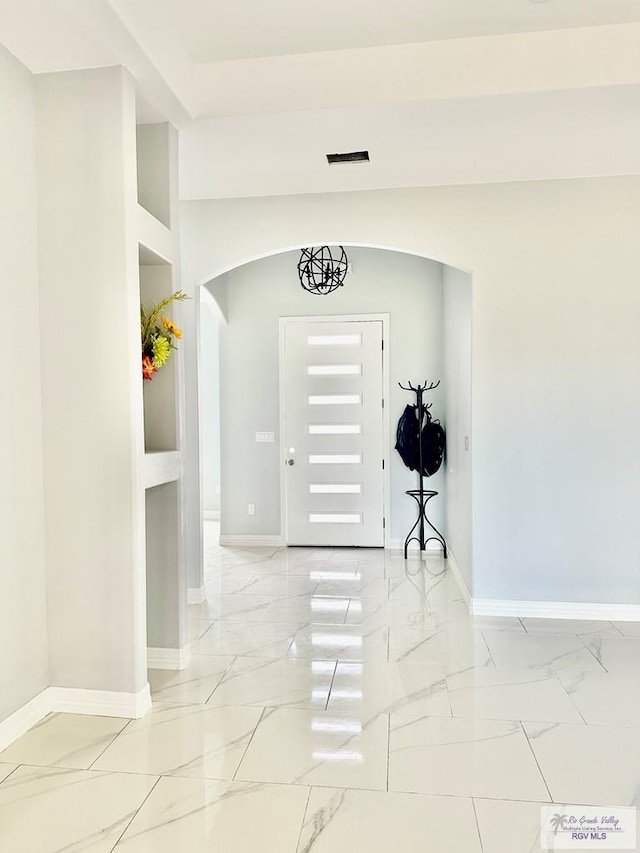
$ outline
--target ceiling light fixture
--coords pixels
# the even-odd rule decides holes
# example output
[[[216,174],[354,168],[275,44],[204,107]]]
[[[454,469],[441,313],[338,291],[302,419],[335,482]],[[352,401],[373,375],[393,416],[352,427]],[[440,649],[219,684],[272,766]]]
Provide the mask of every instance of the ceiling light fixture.
[[[304,289],[313,294],[326,295],[343,285],[348,269],[348,260],[344,248],[340,246],[321,246],[302,249],[301,255],[298,264],[298,274],[301,285]]]

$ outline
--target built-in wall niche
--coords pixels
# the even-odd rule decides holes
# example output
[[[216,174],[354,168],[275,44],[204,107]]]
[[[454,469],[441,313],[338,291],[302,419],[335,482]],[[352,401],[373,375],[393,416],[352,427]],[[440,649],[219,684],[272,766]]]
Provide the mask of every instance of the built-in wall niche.
[[[145,452],[171,451],[179,449],[179,414],[178,395],[179,351],[172,353],[167,363],[154,374],[152,380],[143,381],[144,424],[144,436]],[[141,263],[139,269],[141,302],[148,307],[171,295],[173,291],[172,268],[169,264],[157,263]],[[154,260],[155,256],[141,246],[140,253],[141,260]],[[167,313],[175,321],[176,304],[169,306]]]
[[[139,204],[168,228],[172,227],[171,214],[171,189],[169,177],[172,153],[171,148],[174,142],[170,126],[164,122],[159,124],[137,124],[137,176]]]

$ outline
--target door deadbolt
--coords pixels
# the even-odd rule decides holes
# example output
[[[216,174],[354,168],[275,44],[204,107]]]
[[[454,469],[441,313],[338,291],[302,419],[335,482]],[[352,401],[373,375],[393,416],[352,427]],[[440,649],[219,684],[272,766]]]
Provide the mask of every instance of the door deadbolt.
[[[286,464],[290,466],[292,466],[295,464],[295,460],[290,458],[286,460]]]

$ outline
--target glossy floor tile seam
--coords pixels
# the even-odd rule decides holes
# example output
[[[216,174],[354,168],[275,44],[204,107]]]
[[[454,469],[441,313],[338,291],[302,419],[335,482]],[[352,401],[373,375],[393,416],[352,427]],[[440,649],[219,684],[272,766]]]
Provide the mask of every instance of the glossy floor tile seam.
[[[560,635],[567,633],[579,636],[588,636],[605,631],[615,630],[619,635],[624,636],[615,623],[609,620],[592,619],[588,620],[568,618],[550,617],[540,617],[530,616],[528,617],[517,617],[521,623],[526,633],[538,634],[553,633]],[[572,631],[567,632],[557,629],[559,625],[571,627]],[[580,630],[579,625],[588,622],[592,625],[587,629]],[[554,627],[549,627],[548,623],[554,623]]]
[[[623,635],[616,637],[594,635],[587,636],[583,635],[578,637],[588,651],[595,659],[603,670],[607,673],[613,675],[622,672],[613,665],[616,661],[608,661],[609,656],[606,651],[612,643],[620,644],[617,648],[625,648],[626,651],[635,651],[637,659],[634,663],[634,668],[640,668],[640,638],[631,637]],[[602,658],[607,657],[607,662]]]
[[[199,641],[204,639],[213,629],[222,624],[223,624],[224,620],[217,620],[213,619],[210,623],[206,631],[199,637],[195,640],[189,643],[193,651],[193,647],[198,645]],[[297,631],[301,629],[306,625],[294,619],[291,624],[296,626]],[[272,623],[269,622],[265,623],[255,623],[256,626],[263,626],[275,624],[281,624],[279,623]],[[217,656],[213,653],[208,653],[208,657]],[[207,653],[196,652],[200,657],[200,654],[206,655]],[[237,623],[241,625],[245,623]],[[288,648],[290,648],[291,643],[290,643]]]
[[[311,710],[318,712],[325,711],[328,705],[330,692],[337,668],[337,660],[318,660],[308,661],[288,658],[274,659],[238,656],[205,704],[214,704],[218,706],[250,705],[269,708],[287,707]],[[253,697],[246,696],[247,691],[253,691]],[[303,697],[310,693],[310,697]]]
[[[497,664],[494,656],[491,650],[491,648],[486,638],[486,631],[480,630],[480,633],[484,641],[489,657],[490,664],[493,668],[497,668]]]
[[[307,819],[307,815],[313,789],[311,785],[308,788],[307,796],[304,809],[300,823],[297,840],[295,848],[296,853],[300,851],[303,834]],[[307,848],[307,853],[309,853],[310,848]]]
[[[134,720],[128,720],[121,730],[115,734],[109,742],[95,759],[91,763],[87,769],[92,770],[95,764],[109,748],[121,734],[123,734],[125,731],[131,724]]]
[[[58,771],[68,773],[84,773],[107,776],[121,775],[152,778],[156,780],[169,774],[153,773],[145,773],[137,771],[125,770],[106,770],[92,767],[88,768],[71,768],[53,764],[33,763],[24,762],[16,766],[12,772],[0,782],[0,789],[17,771],[27,769],[50,771]]]
[[[496,631],[489,628],[480,629],[489,650],[497,666],[507,666],[516,664],[504,662],[505,653],[507,656],[525,641],[528,651],[535,650],[537,645],[538,649],[555,645],[553,652],[548,648],[548,654],[539,660],[521,661],[518,665],[533,669],[560,669],[570,666],[581,653],[590,661],[592,668],[601,672],[606,671],[602,663],[589,647],[580,635],[565,633],[529,632],[525,634],[513,631]],[[511,640],[511,645],[504,649],[504,643]],[[496,651],[500,651],[500,661],[496,657]]]
[[[166,774],[153,774],[157,781],[164,780],[177,780],[215,783],[265,786],[286,789],[292,788],[313,791],[314,789],[344,791],[363,793],[397,794],[408,797],[421,798],[439,798],[457,801],[469,801],[476,799],[510,803],[519,802],[526,802],[543,806],[556,804],[554,800],[526,800],[504,797],[479,796],[446,793],[428,794],[413,790],[394,790],[387,788],[375,789],[353,785],[348,787],[329,784],[317,783],[271,781],[264,782],[251,780],[237,779],[224,779],[216,777],[205,777],[199,778]],[[152,774],[135,773],[131,771],[89,771],[106,775],[151,776]],[[575,805],[590,805],[587,803],[571,803]]]
[[[474,817],[477,836],[480,849],[481,853],[484,853],[484,847],[480,825],[476,806],[475,797],[470,797]]]
[[[507,723],[522,724],[528,722],[534,722],[538,724],[547,724],[552,725],[561,724],[554,721],[546,720],[534,720],[517,718],[513,717],[507,718],[488,715],[478,716],[469,716],[452,712],[450,717],[439,715],[427,715],[433,719],[437,718],[461,720],[475,720],[479,722],[500,723]],[[567,725],[575,725],[579,726],[588,725],[583,722],[572,722],[570,723],[561,723]],[[613,726],[603,726],[610,729]],[[397,712],[401,716],[401,712]],[[405,715],[408,717],[411,715]]]
[[[267,605],[256,605],[245,610],[239,609],[216,615],[212,615],[208,618],[192,618],[192,621],[201,623],[209,628],[215,623],[226,622],[254,622],[254,624],[287,621],[300,621],[295,618],[288,619],[278,616],[272,619],[261,619],[253,620],[246,617],[252,613],[258,613],[267,608]],[[366,617],[358,620],[356,616],[357,610],[352,611],[353,615],[351,617],[349,606],[345,604],[345,614],[338,613],[327,618],[318,618],[318,614],[313,614],[313,607],[308,615],[313,616],[313,620],[301,623],[302,627],[312,624],[340,625],[358,625],[368,622]],[[360,602],[356,597],[347,599],[343,596],[336,596],[324,595],[320,597],[314,597],[314,601],[338,602],[355,601],[359,606]],[[273,603],[286,603],[290,599],[282,599],[282,601]],[[384,607],[385,603],[381,603],[381,607]]]
[[[227,673],[228,673],[240,656],[236,654],[231,662],[227,667],[221,674],[215,686],[211,691],[206,699],[203,703],[192,703],[195,704],[202,704],[206,705],[209,703],[215,692],[222,683]],[[202,657],[206,657],[204,654]]]
[[[519,721],[520,726],[538,770],[543,781],[549,797],[549,802],[553,802],[553,797],[551,792],[549,783],[543,771],[537,756],[527,732],[523,721]]]
[[[475,799],[512,803],[519,802],[526,802],[540,805],[561,804],[565,800],[525,800],[501,796],[497,797],[487,795],[481,796],[465,794],[446,793],[428,794],[409,789],[396,789],[384,788],[376,789],[354,785],[347,786],[316,782],[311,783],[294,781],[288,782],[273,780],[263,782],[253,780],[224,778],[212,776],[195,777],[164,773],[154,774],[128,770],[87,770],[79,771],[69,768],[54,768],[43,765],[25,765],[17,766],[16,771],[23,768],[48,770],[57,769],[107,776],[147,777],[155,779],[154,786],[161,780],[180,780],[194,782],[253,785],[282,788],[336,790],[352,791],[358,793],[398,794],[418,798],[443,798],[459,801],[465,801]],[[591,804],[571,801],[573,805],[589,805]],[[8,781],[8,777],[0,783],[0,789]]]
[[[27,765],[17,764],[8,774],[0,779],[0,786],[1,786],[10,779],[12,775],[22,767]]]
[[[552,674],[554,678],[560,686],[571,703],[580,717],[584,725],[589,725],[579,707],[576,703],[572,694],[567,688],[562,681],[558,672],[552,669]]]
[[[68,768],[51,765],[25,764],[16,766],[7,777],[0,782],[0,792],[5,783],[10,781],[11,777],[20,770],[28,769],[48,771],[57,770],[63,772],[92,774],[105,777],[109,776],[144,777],[154,779],[154,787],[161,779],[208,782],[228,784],[235,783],[275,786],[283,788],[296,787],[294,788],[335,787],[328,785],[311,785],[307,783],[299,783],[276,781],[263,782],[216,776],[208,776],[196,777],[164,772],[160,773],[147,773],[136,770],[121,769],[113,770],[91,768],[80,770],[76,768]],[[347,790],[370,792],[370,788],[358,787],[354,786]],[[0,827],[0,842],[1,840],[1,825]]]
[[[247,744],[232,776],[231,781],[237,781],[237,775],[242,765],[251,744],[261,723],[265,717],[265,715],[269,709],[265,707],[263,708],[259,718],[248,740]],[[245,781],[244,779],[239,781]]]
[[[379,789],[354,785],[344,786],[314,782],[314,783],[294,781],[288,782],[274,780],[260,781],[210,776],[196,777],[165,773],[143,773],[139,771],[90,769],[81,771],[73,768],[58,768],[47,765],[22,764],[15,768],[10,775],[0,782],[0,790],[13,774],[21,769],[48,770],[63,770],[72,773],[89,773],[98,776],[111,776],[143,777],[154,778],[154,788],[160,780],[179,780],[231,784],[251,784],[282,788],[340,790],[364,793],[394,793],[419,798],[431,797],[452,799],[456,801],[478,799],[500,802],[527,802],[542,805],[566,802],[562,800],[525,800],[507,797],[479,796],[465,794],[447,793],[427,794],[410,789],[392,789],[388,787]],[[589,805],[591,804],[571,801],[573,805]]]
[[[110,853],[114,853],[120,842],[135,819],[148,801],[159,784],[162,777],[159,775],[151,789],[139,806],[134,812],[121,833],[116,842],[111,849]]]
[[[337,672],[339,664],[339,660],[336,660],[329,689],[325,706],[324,710],[328,711],[331,696],[334,686]]]
[[[603,662],[588,644],[588,640],[593,641],[593,636],[585,637],[584,635],[580,635],[576,634],[577,639],[579,640],[587,651],[594,659],[602,669],[603,671],[608,673],[610,672],[607,668]],[[622,637],[619,639],[628,639],[623,637]]]

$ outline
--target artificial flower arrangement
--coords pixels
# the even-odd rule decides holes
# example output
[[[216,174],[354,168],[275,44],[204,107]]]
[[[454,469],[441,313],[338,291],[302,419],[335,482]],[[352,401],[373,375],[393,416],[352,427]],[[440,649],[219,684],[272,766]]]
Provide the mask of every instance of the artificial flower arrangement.
[[[142,304],[141,307],[142,374],[144,379],[151,381],[154,375],[168,360],[172,350],[176,349],[174,339],[182,338],[182,332],[164,312],[172,302],[185,300],[189,298],[183,291],[179,290],[170,296],[153,306],[149,312]]]

